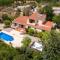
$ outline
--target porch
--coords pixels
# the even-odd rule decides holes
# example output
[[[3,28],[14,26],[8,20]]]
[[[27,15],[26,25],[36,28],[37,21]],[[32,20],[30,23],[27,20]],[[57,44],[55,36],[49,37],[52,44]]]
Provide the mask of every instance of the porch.
[[[11,29],[12,28],[20,32],[25,33],[26,33],[25,29],[25,25],[16,23],[14,23],[11,25]]]

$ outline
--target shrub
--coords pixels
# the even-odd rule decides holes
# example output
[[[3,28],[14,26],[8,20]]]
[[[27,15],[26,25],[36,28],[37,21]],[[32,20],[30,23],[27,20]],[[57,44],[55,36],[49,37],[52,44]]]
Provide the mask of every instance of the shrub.
[[[7,20],[4,21],[5,27],[10,27],[11,21]]]
[[[36,35],[37,37],[42,38],[42,32],[38,32]]]
[[[29,37],[25,37],[22,42],[23,43],[23,47],[28,47],[31,42],[31,39]]]
[[[30,28],[28,30],[28,34],[31,35],[35,34],[34,33],[34,29]]]
[[[8,14],[3,14],[2,17],[3,21],[7,20],[11,20],[9,21],[13,22],[11,21],[15,19],[11,16],[6,15]]]
[[[52,20],[53,20],[54,23],[60,24],[60,15],[56,16],[54,16]]]
[[[7,14],[3,14],[2,16],[3,22],[5,25],[5,27],[10,27],[10,25],[14,19],[12,16],[8,16]]]

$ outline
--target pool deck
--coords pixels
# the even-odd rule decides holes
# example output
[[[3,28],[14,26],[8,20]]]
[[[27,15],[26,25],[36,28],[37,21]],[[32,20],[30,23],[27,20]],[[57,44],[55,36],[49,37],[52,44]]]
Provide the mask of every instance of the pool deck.
[[[21,32],[17,31],[13,29],[12,29],[9,31],[8,32],[9,29],[6,30],[2,30],[1,32],[3,32],[13,37],[15,39],[12,41],[3,41],[5,42],[9,45],[12,45],[14,47],[21,47],[22,45],[21,41],[22,42],[24,38],[24,37],[28,37],[31,38],[31,42],[37,41],[35,42],[40,41],[40,38],[35,37],[25,34],[21,34]]]
[[[2,32],[6,33],[6,34],[10,35],[15,39],[12,41],[7,42],[9,41],[3,41],[6,42],[8,44],[10,44],[11,43],[13,47],[21,47],[22,45],[21,41],[23,40],[24,36],[25,35],[23,35],[19,32],[15,30],[13,30],[9,32],[8,32],[4,30],[0,32]]]

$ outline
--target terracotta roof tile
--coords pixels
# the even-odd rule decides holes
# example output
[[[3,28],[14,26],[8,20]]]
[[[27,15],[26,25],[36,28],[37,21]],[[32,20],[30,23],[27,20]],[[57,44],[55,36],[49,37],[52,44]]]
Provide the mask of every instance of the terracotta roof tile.
[[[45,24],[39,25],[29,25],[32,26],[34,28],[40,29],[44,30],[49,31],[51,30],[53,26],[53,22],[49,21],[48,20]]]
[[[49,29],[50,31],[53,26],[53,22],[49,21],[47,21],[45,25],[44,29],[49,31]]]
[[[40,14],[36,12],[37,13],[34,13],[30,16],[29,17],[30,19],[35,20],[45,20],[46,19],[46,15],[44,14]]]
[[[17,18],[16,18],[14,22],[19,23],[25,25],[27,24],[27,20],[29,19],[28,16],[21,16]]]
[[[27,16],[22,16],[17,18],[16,18],[14,22],[19,23],[25,25],[31,26],[35,28],[45,30],[50,31],[53,26],[53,22],[49,21],[46,21],[44,24],[40,25],[35,25],[27,24],[27,20],[30,18],[31,18],[31,16],[29,17]],[[35,19],[36,14],[34,14],[33,13],[32,18],[33,19],[35,20],[36,18]],[[43,18],[43,17],[42,16],[42,18]]]

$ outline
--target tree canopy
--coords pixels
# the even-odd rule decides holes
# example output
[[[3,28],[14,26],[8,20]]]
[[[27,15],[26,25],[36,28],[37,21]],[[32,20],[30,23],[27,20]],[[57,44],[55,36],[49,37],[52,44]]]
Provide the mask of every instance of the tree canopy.
[[[54,16],[52,20],[54,20],[52,21],[58,24],[60,24],[60,15],[56,15],[58,16]]]
[[[54,16],[53,11],[51,6],[46,6],[41,9],[41,13],[43,13],[47,15],[46,21],[47,20],[52,20],[53,16]]]
[[[41,60],[42,60],[42,55],[40,54],[43,54],[39,52],[39,51],[31,49],[31,48],[26,47],[14,48],[13,47],[6,44],[1,40],[0,41],[0,60],[38,60],[36,59]]]
[[[31,39],[29,37],[25,37],[22,42],[23,43],[23,47],[28,47],[31,42]]]
[[[60,57],[60,34],[55,31],[51,31],[51,35],[49,39],[47,40],[48,44],[45,44],[44,50],[44,54],[43,58],[45,58],[42,60],[59,60],[60,59],[59,55]]]
[[[11,5],[13,1],[14,0],[0,0],[0,5],[4,6],[7,5],[5,6],[10,5]]]
[[[35,0],[38,2],[42,2],[40,3],[45,2],[59,2],[59,0]]]

